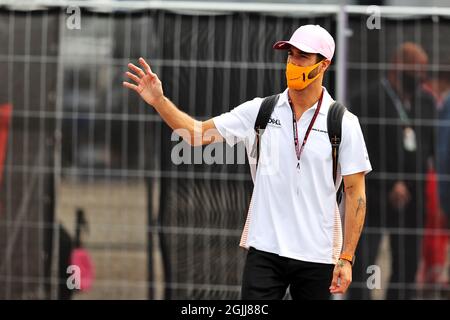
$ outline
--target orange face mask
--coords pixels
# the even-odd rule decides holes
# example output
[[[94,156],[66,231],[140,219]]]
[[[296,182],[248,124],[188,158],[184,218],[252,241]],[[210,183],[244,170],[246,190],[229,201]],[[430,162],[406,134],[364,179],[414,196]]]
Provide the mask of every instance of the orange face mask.
[[[309,76],[310,73],[319,66],[322,61],[318,62],[318,63],[311,66],[304,67],[295,65],[290,62],[287,63],[286,76],[288,88],[296,90],[301,90],[305,88],[309,85],[316,79],[319,77],[320,73],[319,73],[314,77],[310,79]]]

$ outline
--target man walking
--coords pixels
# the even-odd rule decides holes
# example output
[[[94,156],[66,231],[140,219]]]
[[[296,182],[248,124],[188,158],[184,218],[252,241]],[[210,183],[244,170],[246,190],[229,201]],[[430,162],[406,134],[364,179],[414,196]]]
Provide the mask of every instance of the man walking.
[[[365,175],[372,170],[358,118],[348,111],[344,112],[336,185],[333,180],[331,146],[327,131],[327,114],[333,100],[322,84],[324,74],[330,65],[334,53],[335,45],[333,38],[326,30],[317,25],[305,25],[296,30],[289,41],[278,41],[273,48],[288,51],[286,70],[287,89],[279,95],[270,119],[261,141],[259,164],[254,174],[254,189],[248,217],[241,241],[242,246],[249,249],[242,279],[242,299],[282,299],[288,287],[293,299],[329,299],[331,294],[344,293],[351,283],[354,254],[364,222],[365,212]],[[163,93],[162,83],[146,62],[139,58],[142,69],[130,63],[127,75],[135,84],[124,82],[124,86],[134,90],[159,113],[162,118],[173,130],[177,130],[184,140],[195,146],[225,140],[230,146],[240,141],[246,142],[247,154],[251,157],[251,142],[255,140],[254,126],[263,98],[258,98],[245,102],[231,111],[205,121],[197,121],[177,108]],[[336,201],[336,189],[344,178],[346,207],[344,229],[345,236],[342,237],[341,220]]]

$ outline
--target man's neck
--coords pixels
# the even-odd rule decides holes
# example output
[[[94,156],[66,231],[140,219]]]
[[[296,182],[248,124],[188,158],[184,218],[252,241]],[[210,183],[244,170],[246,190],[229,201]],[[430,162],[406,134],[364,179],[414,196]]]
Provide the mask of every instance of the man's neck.
[[[288,94],[295,111],[296,115],[296,119],[298,120],[304,112],[313,106],[319,99],[322,93],[323,88],[322,87],[321,82],[316,83],[318,84],[313,83],[305,89],[301,90],[297,90],[289,89]]]
[[[404,91],[400,85],[398,78],[396,77],[394,73],[390,73],[387,78],[391,86],[394,90],[397,95],[400,99],[402,103],[409,102],[411,99],[411,95],[405,92]]]

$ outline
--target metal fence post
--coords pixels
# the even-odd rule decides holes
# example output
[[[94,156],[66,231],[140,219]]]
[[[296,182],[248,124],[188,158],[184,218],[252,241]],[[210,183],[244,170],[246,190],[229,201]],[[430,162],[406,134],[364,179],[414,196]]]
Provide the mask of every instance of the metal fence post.
[[[336,88],[335,99],[345,104],[346,102],[346,74],[347,70],[346,66],[347,44],[347,19],[348,19],[346,6],[342,5],[336,13],[336,50],[337,56],[336,65],[335,80]]]

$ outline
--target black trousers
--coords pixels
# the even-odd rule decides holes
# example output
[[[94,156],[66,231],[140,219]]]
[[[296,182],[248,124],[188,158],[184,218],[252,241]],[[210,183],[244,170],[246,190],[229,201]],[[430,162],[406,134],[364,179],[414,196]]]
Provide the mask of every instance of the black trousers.
[[[293,300],[307,299],[316,300],[325,300],[330,299],[330,295],[329,288],[331,284],[334,265],[330,264],[316,263],[301,261],[280,256],[276,254],[261,251],[251,247],[247,255],[243,276],[241,296],[242,300],[281,300],[285,295],[288,287]]]

